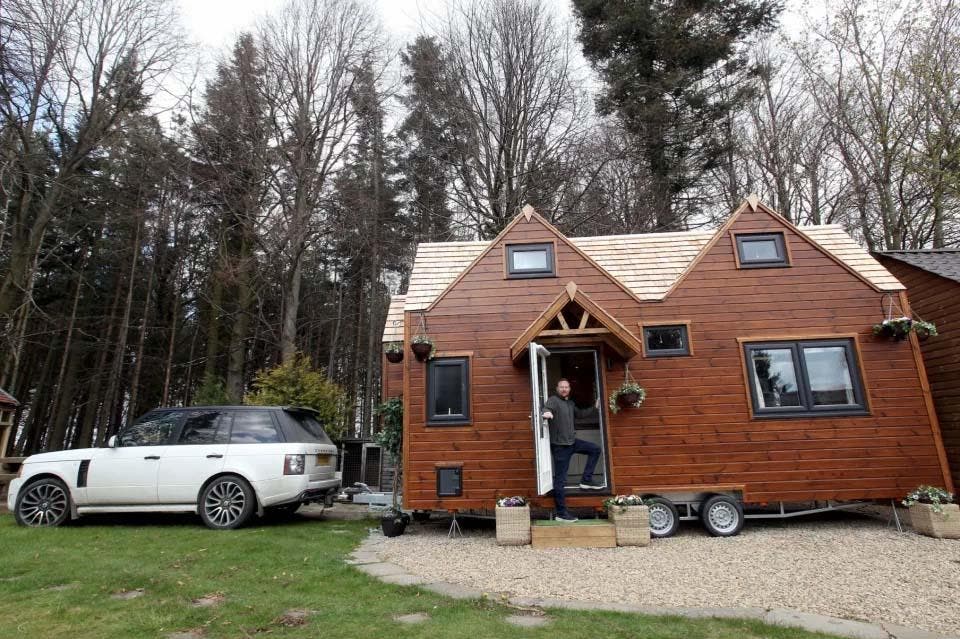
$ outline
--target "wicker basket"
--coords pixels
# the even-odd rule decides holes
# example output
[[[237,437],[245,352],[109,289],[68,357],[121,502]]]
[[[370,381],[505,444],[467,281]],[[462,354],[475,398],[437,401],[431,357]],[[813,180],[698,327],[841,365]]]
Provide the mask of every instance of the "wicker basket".
[[[525,545],[531,543],[530,514],[530,509],[528,505],[520,507],[496,507],[496,540],[499,545]]]
[[[960,539],[960,507],[956,504],[943,504],[941,513],[934,512],[932,505],[916,503],[909,507],[911,523],[915,531],[921,534],[937,538]]]
[[[647,546],[650,542],[649,513],[646,505],[622,506],[612,505],[608,511],[609,518],[614,524],[616,532],[617,546]]]

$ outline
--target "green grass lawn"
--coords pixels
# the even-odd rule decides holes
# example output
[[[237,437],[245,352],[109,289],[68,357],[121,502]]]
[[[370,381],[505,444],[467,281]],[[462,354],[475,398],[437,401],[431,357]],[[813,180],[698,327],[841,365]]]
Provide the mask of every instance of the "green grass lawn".
[[[342,562],[365,534],[371,522],[324,521],[303,517],[285,522],[264,522],[238,531],[222,532],[207,530],[191,517],[140,517],[93,519],[59,529],[26,529],[16,526],[11,515],[0,515],[0,637],[36,639],[50,637],[89,638],[162,637],[177,631],[196,630],[205,637],[325,637],[375,639],[382,637],[503,638],[521,637],[608,638],[808,638],[820,635],[744,621],[722,620],[692,620],[622,614],[550,610],[551,624],[537,629],[515,628],[502,620],[517,610],[485,600],[455,601],[417,588],[385,585]],[[415,626],[393,622],[393,615],[426,612],[431,619]],[[282,615],[292,609],[313,611],[302,625],[285,624]],[[203,608],[192,606],[193,599],[212,595],[224,597],[219,605]],[[111,594],[144,588],[144,595],[126,600],[114,599]]]

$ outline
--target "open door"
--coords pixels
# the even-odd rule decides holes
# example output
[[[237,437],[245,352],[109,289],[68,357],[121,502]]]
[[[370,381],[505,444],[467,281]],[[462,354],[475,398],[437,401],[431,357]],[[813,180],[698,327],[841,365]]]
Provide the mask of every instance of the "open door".
[[[532,412],[531,416],[535,450],[538,495],[544,495],[553,489],[553,471],[549,429],[546,421],[542,416],[544,403],[546,399],[547,390],[546,369],[546,357],[551,354],[546,348],[534,342],[529,342],[530,369],[532,398]]]

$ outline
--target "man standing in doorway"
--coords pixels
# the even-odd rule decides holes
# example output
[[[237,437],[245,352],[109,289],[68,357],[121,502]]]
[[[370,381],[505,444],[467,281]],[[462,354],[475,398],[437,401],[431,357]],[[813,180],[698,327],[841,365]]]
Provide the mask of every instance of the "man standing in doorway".
[[[567,379],[563,378],[558,381],[555,394],[545,402],[542,417],[548,420],[553,464],[553,491],[556,508],[556,520],[570,522],[578,521],[567,510],[565,498],[565,483],[571,459],[574,454],[585,454],[588,458],[579,487],[586,490],[598,490],[603,487],[593,482],[593,474],[602,451],[596,444],[576,438],[575,419],[593,416],[599,411],[597,406],[584,409],[578,408],[570,397],[571,386]]]

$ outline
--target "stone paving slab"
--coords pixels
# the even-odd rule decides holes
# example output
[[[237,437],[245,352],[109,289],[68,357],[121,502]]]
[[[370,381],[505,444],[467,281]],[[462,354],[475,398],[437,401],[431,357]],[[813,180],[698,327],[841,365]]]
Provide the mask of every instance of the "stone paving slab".
[[[384,582],[396,585],[402,585],[406,586],[413,585],[419,585],[427,583],[427,579],[418,575],[406,574],[393,574],[380,577],[380,580]]]
[[[545,616],[539,615],[510,615],[504,618],[505,622],[515,626],[529,628],[533,628],[543,626],[549,623],[550,619]]]
[[[422,623],[429,620],[430,616],[426,613],[418,612],[420,613],[415,613],[400,615],[396,615],[392,618],[397,622],[407,624],[415,624]]]
[[[812,631],[838,635],[855,639],[889,639],[889,634],[880,626],[864,622],[842,619],[816,614],[778,608],[769,610],[764,616],[763,621],[773,625],[797,627]]]
[[[914,628],[910,628],[890,623],[882,623],[881,626],[890,635],[890,639],[944,639],[943,635],[938,634],[933,632]],[[947,639],[960,639],[957,637],[951,637]]]
[[[480,599],[483,595],[482,591],[472,588],[460,585],[443,582],[435,582],[424,585],[425,589],[435,593],[455,599]]]
[[[379,562],[381,563],[359,564],[355,568],[369,575],[376,577],[383,577],[389,575],[407,574],[405,570],[394,564],[385,562]]]
[[[356,551],[349,556],[352,557],[345,562],[352,565],[361,564],[381,563],[380,557],[375,553],[371,551]]]

